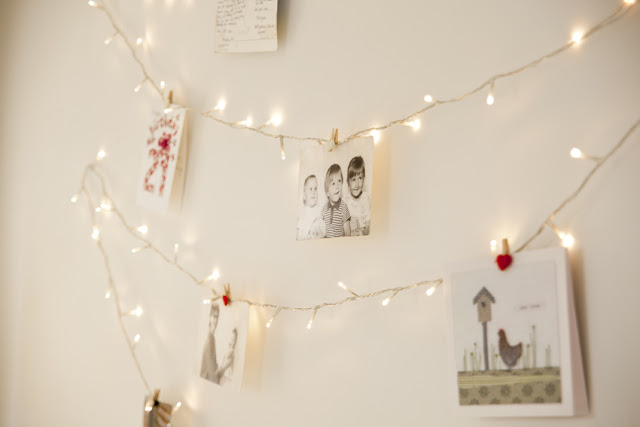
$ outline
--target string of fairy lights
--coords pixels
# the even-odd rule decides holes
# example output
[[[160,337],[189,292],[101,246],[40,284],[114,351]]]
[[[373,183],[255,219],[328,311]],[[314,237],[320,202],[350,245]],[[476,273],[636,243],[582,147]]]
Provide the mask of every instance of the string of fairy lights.
[[[79,191],[70,199],[75,204],[82,196],[86,200],[91,222],[91,235],[103,257],[107,278],[105,298],[113,301],[120,327],[137,370],[144,385],[151,394],[151,389],[142,368],[136,349],[142,338],[139,333],[131,335],[124,320],[130,317],[139,318],[145,313],[141,305],[123,303],[118,292],[108,254],[102,240],[99,216],[113,214],[128,234],[140,243],[130,250],[133,254],[150,250],[169,266],[177,269],[196,285],[208,288],[210,293],[203,300],[203,304],[211,304],[224,296],[214,288],[221,274],[216,270],[203,278],[188,270],[179,260],[180,245],[176,242],[170,252],[160,248],[147,237],[149,230],[147,225],[132,225],[125,217],[108,191],[104,174],[100,171],[100,165],[106,155],[105,150],[99,150],[95,161],[85,167]],[[220,99],[214,107],[198,113],[202,116],[232,128],[255,132],[265,137],[279,140],[281,155],[285,159],[284,140],[303,141],[316,141],[329,147],[347,142],[360,137],[373,136],[374,140],[378,140],[382,131],[398,125],[409,126],[416,130],[420,128],[420,115],[439,105],[461,101],[488,88],[487,105],[493,105],[495,101],[494,88],[497,81],[521,73],[538,65],[544,61],[562,53],[625,16],[635,4],[635,0],[624,0],[621,6],[612,14],[587,31],[574,33],[571,39],[555,50],[511,71],[495,74],[473,90],[449,99],[436,99],[429,95],[424,96],[427,106],[384,125],[360,130],[342,139],[288,135],[266,131],[269,126],[277,127],[282,121],[282,116],[274,115],[262,125],[254,126],[251,117],[238,121],[228,121],[219,117],[226,107],[226,100]],[[398,294],[418,288],[425,289],[426,296],[431,296],[443,282],[442,277],[406,285],[387,288],[367,293],[357,293],[341,281],[337,285],[350,295],[338,301],[323,302],[310,306],[286,306],[243,298],[233,298],[234,302],[271,310],[271,316],[264,326],[271,328],[281,311],[312,313],[305,327],[311,329],[317,314],[324,309],[362,300],[379,298],[382,306],[387,306]],[[548,228],[556,234],[564,247],[572,247],[575,241],[572,235],[559,229],[554,222],[555,217],[582,192],[595,173],[614,156],[640,126],[640,117],[606,155],[599,157],[586,154],[576,147],[569,152],[572,158],[592,161],[593,165],[581,184],[543,220],[539,228],[513,252],[518,253],[526,248]],[[104,41],[107,46],[118,37],[124,42],[143,75],[143,80],[133,89],[137,93],[147,84],[163,99],[166,110],[178,108],[196,112],[197,110],[186,105],[169,102],[170,96],[165,93],[166,83],[154,81],[136,50],[145,43],[144,38],[138,37],[135,42],[131,42],[117,24],[104,3],[91,0],[89,5],[102,11],[108,18],[115,32]],[[100,184],[98,197],[91,192],[89,182],[93,178]],[[491,241],[490,247],[493,254],[497,249],[497,241]],[[182,405],[178,402],[176,409]]]
[[[170,94],[165,92],[166,84],[164,80],[158,82],[152,78],[146,66],[139,56],[137,48],[145,45],[144,37],[137,37],[133,43],[116,23],[114,18],[104,2],[97,0],[90,0],[88,4],[104,13],[112,26],[114,33],[104,40],[104,44],[108,45],[115,39],[119,37],[123,42],[141,71],[143,78],[134,88],[134,92],[139,92],[145,85],[149,85],[162,99],[166,112],[179,108],[195,113],[229,127],[253,132],[268,138],[278,140],[282,160],[286,159],[284,144],[284,140],[301,141],[314,141],[326,145],[328,149],[332,149],[334,145],[342,144],[361,137],[373,137],[375,143],[380,139],[382,131],[397,126],[407,126],[417,130],[421,127],[420,116],[426,112],[441,105],[459,102],[478,93],[488,89],[486,100],[487,105],[493,105],[496,100],[494,90],[496,82],[532,69],[546,60],[557,56],[582,43],[602,29],[616,22],[626,15],[636,5],[636,0],[624,0],[614,12],[592,27],[585,31],[580,29],[573,31],[571,38],[556,49],[529,62],[515,69],[493,75],[472,90],[454,97],[445,99],[438,99],[428,93],[423,99],[427,105],[400,118],[392,120],[384,125],[371,127],[359,130],[341,140],[321,137],[288,135],[266,131],[268,127],[276,128],[282,123],[283,119],[279,113],[272,114],[270,119],[258,126],[254,126],[254,119],[250,116],[240,121],[232,121],[223,119],[220,114],[226,109],[227,99],[221,98],[216,105],[206,110],[202,111],[184,104],[174,103]]]

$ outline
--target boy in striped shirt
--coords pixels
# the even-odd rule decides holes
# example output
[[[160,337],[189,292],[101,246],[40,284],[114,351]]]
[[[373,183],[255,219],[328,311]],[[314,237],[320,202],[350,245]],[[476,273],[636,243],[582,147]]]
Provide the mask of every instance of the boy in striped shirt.
[[[325,181],[325,190],[328,200],[327,204],[323,208],[322,214],[326,227],[326,238],[347,236],[351,236],[350,222],[351,216],[348,207],[342,198],[343,176],[341,168],[338,164],[332,164],[327,171]]]

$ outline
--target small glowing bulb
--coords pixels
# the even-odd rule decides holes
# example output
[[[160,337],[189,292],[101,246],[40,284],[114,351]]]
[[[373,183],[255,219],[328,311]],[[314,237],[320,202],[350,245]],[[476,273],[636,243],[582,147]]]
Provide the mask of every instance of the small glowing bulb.
[[[490,247],[492,255],[493,254],[495,254],[497,250],[497,242],[496,240],[492,240],[490,243]]]
[[[583,35],[584,35],[582,31],[575,31],[572,36],[572,42],[576,44],[580,43],[582,41]]]
[[[310,320],[307,325],[307,329],[311,329],[313,321],[314,320]]]
[[[225,99],[224,98],[220,98],[216,106],[215,105],[214,110],[219,111],[223,111],[226,107],[227,104]]]
[[[95,1],[91,0],[89,1],[88,2],[89,6],[93,7],[97,7],[97,3]]]
[[[424,97],[424,101],[428,103],[432,102],[433,100],[432,96],[431,95],[427,95]]]
[[[286,160],[286,155],[284,151],[281,151],[281,156],[282,160]]]
[[[98,228],[97,227],[93,227],[93,230],[91,236],[94,240],[98,240],[99,238],[100,232]]]
[[[101,207],[96,207],[95,210],[96,213],[100,213],[102,209]]]
[[[387,306],[389,304],[390,300],[390,298],[387,298],[383,300],[382,303],[383,306]]]
[[[96,157],[98,161],[104,159],[105,155],[106,157],[106,153],[105,151],[101,149],[97,154],[97,156]]]
[[[105,39],[104,43],[105,45],[109,45],[117,35],[118,34],[117,32]]]
[[[145,224],[144,224],[140,226],[135,229],[142,234],[147,234],[148,232],[148,226]]]
[[[147,405],[145,407],[145,412],[151,412],[152,408],[151,406]]]
[[[342,282],[338,282],[338,286],[345,290],[347,289],[345,284]]]
[[[112,206],[112,204],[111,200],[107,198],[103,198],[101,201],[100,208],[103,210],[111,210]]]
[[[207,280],[218,280],[220,276],[220,274],[218,270],[216,270],[218,269],[214,270],[210,276],[208,276]]]
[[[180,244],[176,243],[174,245],[174,256],[177,256],[179,251],[179,245]]]
[[[379,130],[372,130],[370,134],[373,138],[373,142],[376,143],[378,143],[380,139],[381,133]]]
[[[141,337],[140,334],[136,334],[134,338],[134,343],[136,343],[136,344],[140,342]]]
[[[420,128],[421,124],[419,119],[414,119],[414,120],[406,122],[404,122],[404,124],[411,127],[415,130],[417,130]]]
[[[136,41],[136,45],[139,46],[143,43],[143,39],[142,37],[138,37]]]
[[[273,114],[269,122],[274,126],[276,127],[280,125],[282,122],[282,117],[278,114]]]
[[[141,247],[132,248],[131,251],[132,254],[135,254],[143,250],[144,248],[145,250],[145,246],[141,246]]]
[[[567,248],[569,248],[573,247],[575,243],[575,239],[572,235],[567,233],[563,233],[561,236],[562,241],[562,245]]]
[[[490,93],[487,97],[486,101],[487,105],[493,105],[495,101],[495,99],[492,93]]]
[[[582,152],[579,148],[575,147],[570,150],[570,156],[575,159],[578,159],[583,157],[583,153]]]
[[[631,5],[635,3],[635,0],[624,0],[624,3],[628,5]]]
[[[253,123],[252,119],[249,115],[249,117],[240,123],[246,127],[251,127]]]
[[[180,408],[182,405],[182,404],[180,401],[176,403],[175,408],[176,410]]]
[[[110,299],[111,297],[111,289],[108,289],[105,293],[105,299]]]
[[[141,317],[143,313],[143,310],[141,306],[137,306],[131,313],[137,317]]]
[[[160,88],[163,89],[164,89],[166,85],[165,81],[161,81],[160,84]]]
[[[432,296],[435,291],[435,287],[429,287],[431,288],[427,289],[426,294],[428,296]]]
[[[134,88],[134,92],[136,93],[140,91],[143,85],[142,81],[141,83],[140,83]]]
[[[171,107],[167,107],[169,108],[166,108],[163,110],[165,114],[167,114],[171,112],[172,110],[173,112],[173,108]]]
[[[76,203],[78,200],[79,199],[79,195],[77,193],[73,195],[72,194],[71,200],[70,198],[71,203]]]
[[[270,328],[272,323],[270,322],[272,321],[268,321],[265,326],[267,327],[265,328]]]
[[[211,304],[211,299],[206,298],[208,299],[203,299],[203,304],[206,305]]]

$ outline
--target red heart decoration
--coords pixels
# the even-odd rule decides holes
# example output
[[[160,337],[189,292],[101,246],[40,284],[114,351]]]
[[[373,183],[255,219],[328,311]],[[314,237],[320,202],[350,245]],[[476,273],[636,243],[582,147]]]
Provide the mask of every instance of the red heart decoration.
[[[228,295],[223,295],[222,300],[223,298],[223,302],[225,306],[228,305],[229,301],[230,301],[228,297],[226,296]]]
[[[503,254],[505,255],[498,255],[496,259],[496,262],[500,270],[504,271],[507,268],[511,265],[512,261],[512,256],[508,254]]]

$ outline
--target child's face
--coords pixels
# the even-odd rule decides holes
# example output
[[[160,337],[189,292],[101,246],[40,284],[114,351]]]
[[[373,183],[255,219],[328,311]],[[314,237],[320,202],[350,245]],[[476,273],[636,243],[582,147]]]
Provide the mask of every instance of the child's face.
[[[329,181],[329,186],[327,192],[327,196],[332,203],[336,203],[341,197],[342,185],[342,178],[340,174],[335,174],[330,176]]]
[[[359,171],[348,180],[348,185],[350,192],[353,197],[359,197],[363,190],[364,174],[362,171]]]
[[[310,178],[305,185],[304,190],[304,202],[305,206],[314,207],[317,202],[318,193],[317,188],[317,178]]]

